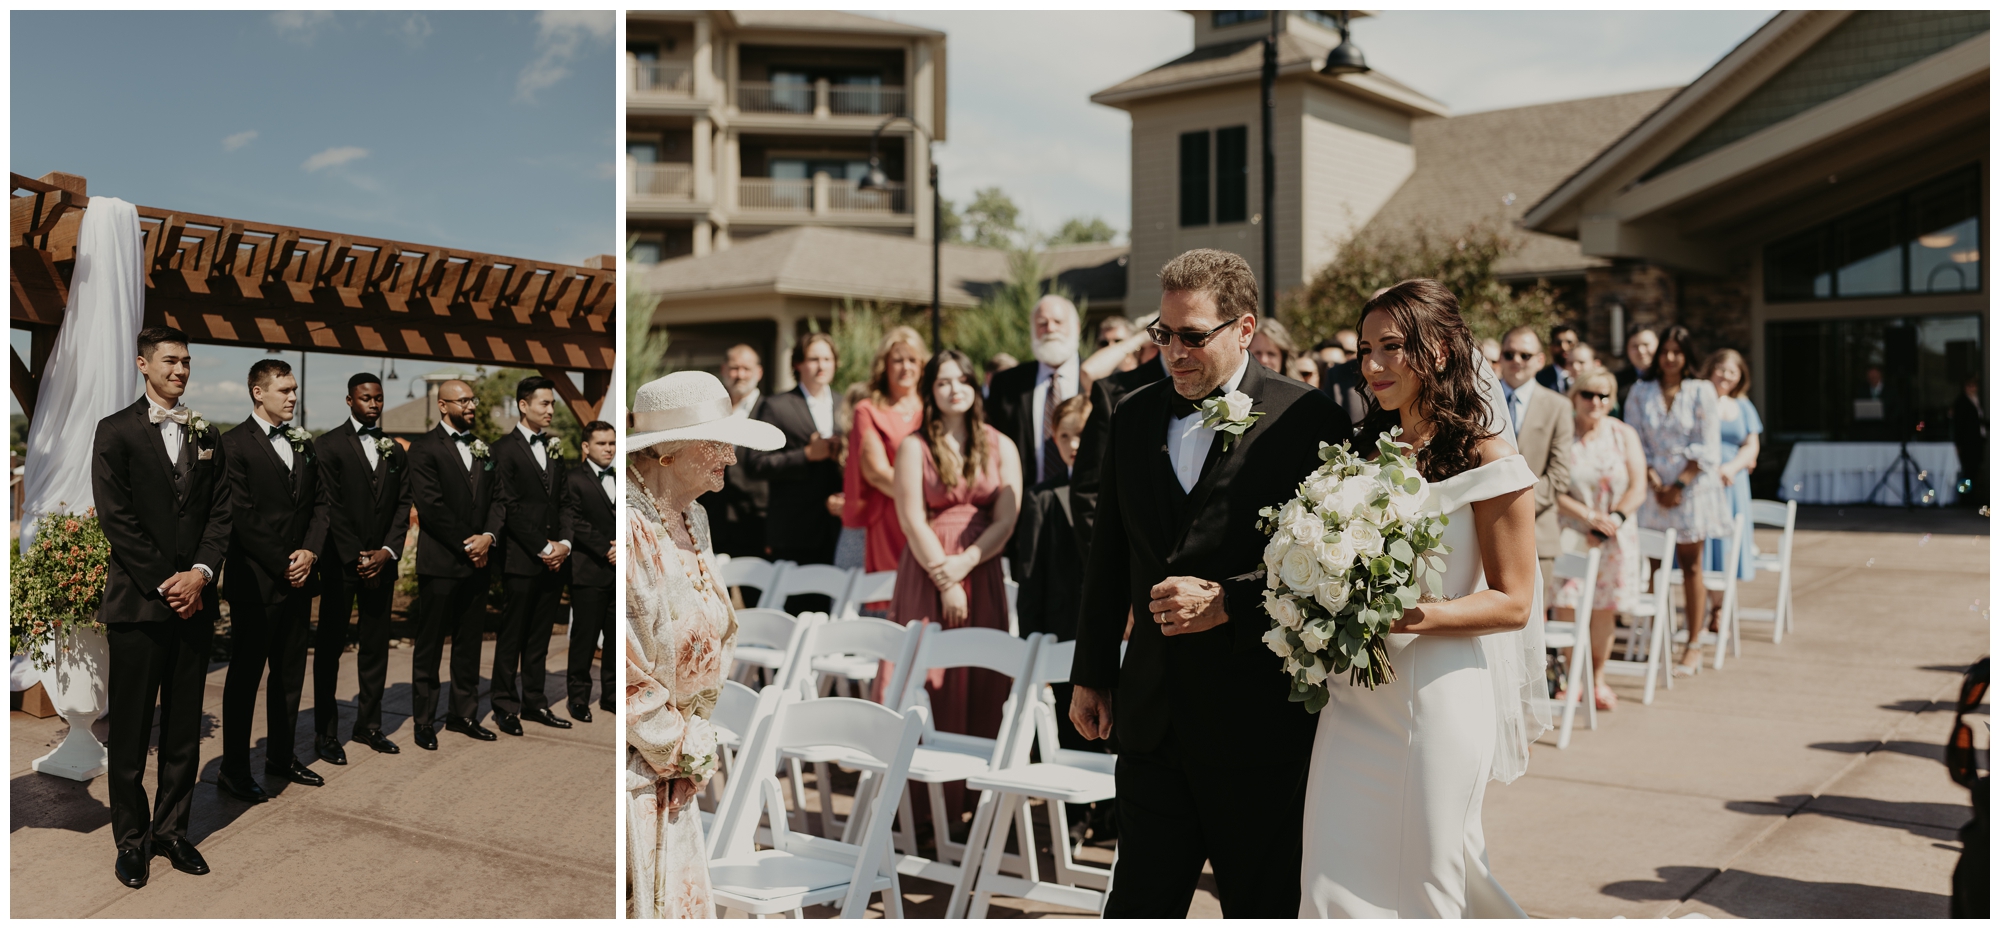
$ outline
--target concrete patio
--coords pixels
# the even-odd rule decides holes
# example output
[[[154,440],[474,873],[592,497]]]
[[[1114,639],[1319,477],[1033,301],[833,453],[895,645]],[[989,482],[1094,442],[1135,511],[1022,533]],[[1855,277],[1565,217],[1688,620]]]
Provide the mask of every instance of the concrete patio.
[[[221,763],[221,696],[225,665],[212,667],[204,709],[200,775],[190,832],[213,871],[200,877],[180,873],[155,858],[148,887],[132,891],[116,882],[104,777],[81,783],[32,772],[29,765],[68,732],[64,721],[11,713],[11,916],[24,917],[610,918],[619,911],[615,829],[617,721],[593,707],[596,721],[563,731],[526,722],[525,736],[486,743],[440,730],[438,752],[417,749],[410,721],[410,650],[404,645],[392,650],[383,729],[403,750],[388,756],[349,742],[346,767],[313,760],[326,785],[315,789],[261,778],[274,799],[254,806],[219,793],[214,783]],[[561,700],[567,640],[560,630],[550,646],[548,692]],[[341,734],[351,728],[356,682],[352,650],[343,661]],[[312,744],[311,684],[308,679],[298,737],[302,753]],[[260,695],[252,755],[253,771],[264,766],[263,705]],[[493,647],[489,638],[483,654],[489,670]]]

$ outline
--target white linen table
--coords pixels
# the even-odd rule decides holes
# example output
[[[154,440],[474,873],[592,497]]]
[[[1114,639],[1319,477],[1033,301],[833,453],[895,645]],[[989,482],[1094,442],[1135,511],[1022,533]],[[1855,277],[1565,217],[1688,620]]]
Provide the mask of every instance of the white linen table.
[[[1902,506],[1903,478],[1892,476],[1873,500],[1868,495],[1897,458],[1900,446],[1892,442],[1800,442],[1794,445],[1780,482],[1778,498],[1806,504],[1853,505],[1872,503]],[[1945,506],[1956,501],[1960,462],[1954,444],[1943,442],[1912,442],[1908,444],[1910,455],[1936,492],[1929,505]],[[1912,476],[1910,485],[1919,505],[1925,505],[1923,486]]]

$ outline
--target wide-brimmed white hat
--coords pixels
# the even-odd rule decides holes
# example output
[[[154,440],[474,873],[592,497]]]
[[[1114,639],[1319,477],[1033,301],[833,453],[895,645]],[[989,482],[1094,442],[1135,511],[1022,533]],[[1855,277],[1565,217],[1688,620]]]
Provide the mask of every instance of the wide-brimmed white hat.
[[[777,450],[785,445],[784,433],[772,424],[735,415],[728,391],[715,375],[698,371],[674,372],[640,386],[632,407],[634,432],[627,436],[627,451],[637,452],[664,442],[683,440],[719,441],[762,451]]]

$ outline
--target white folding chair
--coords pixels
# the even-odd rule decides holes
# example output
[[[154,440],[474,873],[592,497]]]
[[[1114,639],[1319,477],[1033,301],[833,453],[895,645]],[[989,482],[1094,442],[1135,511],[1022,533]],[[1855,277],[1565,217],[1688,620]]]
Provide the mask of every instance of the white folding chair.
[[[1607,661],[1606,672],[1644,674],[1643,704],[1653,703],[1657,685],[1662,679],[1669,690],[1673,687],[1672,673],[1666,662],[1671,661],[1671,570],[1673,546],[1670,536],[1660,530],[1639,529],[1636,557],[1640,559],[1641,575],[1650,577],[1650,588],[1639,595],[1633,610],[1626,614],[1632,625],[1614,632],[1614,643],[1621,638],[1624,643],[1624,658]],[[1650,561],[1658,561],[1658,567],[1650,567]]]
[[[900,693],[923,629],[920,623],[903,626],[870,617],[849,620],[815,623],[806,632],[791,671],[793,676],[783,685],[798,692],[802,699],[812,699],[822,695],[818,680],[824,674],[828,685],[839,679],[858,677],[872,681],[882,662],[892,663],[890,690]],[[785,755],[799,807],[803,811],[802,762],[814,761],[823,835],[835,835],[837,820],[833,813],[833,797],[828,763],[833,757],[807,757],[794,751]]]
[[[1018,601],[1020,585],[1012,580],[1003,580],[1004,590],[1008,620],[1008,633],[1016,637],[1020,637],[1018,610]]]
[[[761,608],[746,608],[735,613],[738,627],[734,656],[736,664],[732,677],[747,677],[754,672],[763,671],[772,685],[785,683],[795,654],[809,625],[825,614],[810,613],[796,617],[779,609]]]
[[[713,854],[716,818],[729,802],[730,791],[737,788],[739,782],[753,782],[755,778],[747,777],[747,769],[737,765],[755,755],[754,736],[776,708],[783,693],[779,688],[767,688],[759,693],[736,681],[725,681],[722,693],[710,719],[717,731],[721,757],[716,777],[710,779],[707,792],[714,800],[710,809],[700,812],[704,833],[705,850]],[[757,840],[769,845],[769,831],[760,825],[756,833]]]
[[[752,602],[747,598],[743,599],[744,607],[754,608],[763,606],[768,602],[775,607],[781,607],[783,602],[770,600],[769,593],[781,577],[790,562],[773,562],[754,556],[731,557],[716,568],[721,574],[724,586],[731,588],[751,587],[759,591],[757,602]]]
[[[1706,632],[1707,616],[1687,616],[1687,628],[1684,634],[1676,634],[1675,642],[1698,643],[1715,642],[1717,647],[1712,664],[1714,670],[1721,670],[1725,662],[1725,653],[1734,648],[1734,653],[1740,657],[1740,637],[1737,633],[1735,618],[1740,571],[1738,563],[1743,544],[1749,533],[1748,514],[1739,514],[1734,518],[1732,535],[1724,544],[1724,570],[1713,572],[1705,571],[1705,564],[1694,566],[1703,572],[1703,587],[1712,595],[1719,594],[1721,598],[1718,613],[1718,630],[1713,633]],[[1669,577],[1673,586],[1684,583],[1683,569],[1675,569]],[[1681,612],[1686,613],[1686,603]]]
[[[839,615],[843,620],[861,617],[860,609],[867,603],[892,600],[896,581],[896,571],[889,570],[858,575],[848,593],[843,611]]]
[[[1775,604],[1771,607],[1747,607],[1739,605],[1736,610],[1736,622],[1772,622],[1772,643],[1778,644],[1792,627],[1791,580],[1791,557],[1797,510],[1797,501],[1752,500],[1750,511],[1751,525],[1782,529],[1777,552],[1757,551],[1752,561],[1757,570],[1778,574],[1778,590]]]
[[[772,590],[765,594],[763,605],[783,609],[791,597],[803,595],[821,595],[830,598],[831,604],[825,612],[830,616],[843,616],[845,599],[858,570],[839,568],[824,564],[788,564]]]
[[[804,906],[839,903],[841,918],[864,918],[871,895],[881,893],[886,918],[902,919],[900,882],[887,854],[890,822],[924,724],[923,710],[900,713],[870,702],[846,698],[798,701],[795,694],[786,694],[766,725],[768,736],[746,770],[767,771],[779,752],[805,745],[837,745],[858,757],[877,758],[885,774],[856,792],[855,817],[864,823],[854,843],[787,830],[782,796],[775,778],[764,774],[734,797],[736,804],[721,817],[716,853],[708,863],[709,879],[718,908],[737,910],[757,918],[783,912],[802,919]],[[752,812],[760,803],[771,824],[771,849],[755,850],[749,826],[756,821]]]
[[[968,874],[954,886],[946,917],[983,919],[995,894],[1101,912],[1109,893],[1112,871],[1075,862],[1069,843],[1066,806],[1114,799],[1116,755],[1060,748],[1049,684],[1068,681],[1075,642],[1056,642],[1051,634],[1038,634],[1037,658],[1031,680],[1029,710],[1020,715],[1003,767],[967,779],[967,788],[984,791],[967,844],[969,851],[963,869]],[[1047,805],[1055,874],[1045,882],[1036,874],[1032,820],[1027,814],[1028,802],[1037,798]],[[1029,862],[1024,877],[999,873],[1010,833]],[[1040,762],[1029,763],[1031,746],[1039,752]]]
[[[1590,630],[1595,589],[1602,553],[1599,548],[1591,547],[1586,555],[1570,552],[1563,553],[1556,558],[1553,573],[1558,580],[1576,579],[1582,581],[1581,593],[1574,614],[1574,621],[1548,621],[1545,625],[1545,643],[1548,648],[1571,648],[1564,698],[1561,702],[1562,719],[1558,730],[1557,749],[1566,749],[1570,741],[1575,713],[1580,699],[1586,708],[1588,728],[1597,729],[1596,687]]]

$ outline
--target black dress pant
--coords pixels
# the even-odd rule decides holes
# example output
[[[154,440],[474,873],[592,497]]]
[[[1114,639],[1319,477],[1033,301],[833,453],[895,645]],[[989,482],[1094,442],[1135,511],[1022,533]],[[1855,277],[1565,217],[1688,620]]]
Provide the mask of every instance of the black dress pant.
[[[444,640],[449,635],[453,643],[449,715],[471,719],[478,717],[478,694],[484,627],[484,596],[491,580],[483,570],[464,578],[419,575],[418,618],[412,668],[413,720],[418,727],[435,728],[440,665]]]
[[[601,647],[603,656],[600,662],[601,693],[604,700],[611,699],[615,692],[616,649],[613,641],[612,606],[613,586],[583,586],[574,584],[570,587],[571,613],[568,640],[567,679],[567,697],[570,704],[588,706],[591,702],[592,681],[590,671],[594,652]]]
[[[1296,918],[1299,912],[1305,782],[1311,751],[1310,739],[1281,746],[1245,746],[1227,734],[1192,737],[1176,726],[1153,751],[1120,753],[1116,766],[1116,815],[1120,850],[1105,918],[1186,918],[1205,860],[1211,865],[1225,918]],[[1234,752],[1249,748],[1251,753],[1240,762],[1219,768],[1213,760],[1218,750]]]
[[[213,612],[168,622],[112,622],[105,625],[108,643],[107,708],[108,712],[107,783],[114,839],[119,852],[141,848],[149,838],[162,841],[186,837],[191,811],[191,795],[198,778],[200,727],[214,624]],[[157,791],[150,815],[143,779],[152,740],[156,699],[159,711]]]
[[[232,652],[223,692],[224,770],[241,775],[250,774],[249,755],[258,686],[263,680],[266,697],[267,767],[287,766],[296,759],[295,738],[307,662],[311,597],[296,593],[278,604],[266,604],[254,596],[230,601]]]
[[[493,683],[491,702],[496,714],[519,715],[524,709],[545,710],[548,706],[546,695],[547,663],[554,622],[558,618],[562,588],[562,574],[543,570],[535,575],[507,575],[502,579],[507,601],[503,608],[503,627],[497,639],[492,673]]]
[[[395,578],[393,560],[373,578],[361,579],[351,564],[323,572],[318,626],[314,642],[315,729],[318,736],[337,740],[339,713],[337,690],[340,662],[349,639],[349,619],[358,603],[360,619],[353,640],[357,642],[358,700],[352,733],[380,732],[382,700],[386,684],[390,620]]]

